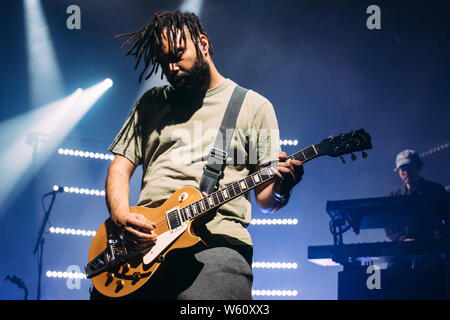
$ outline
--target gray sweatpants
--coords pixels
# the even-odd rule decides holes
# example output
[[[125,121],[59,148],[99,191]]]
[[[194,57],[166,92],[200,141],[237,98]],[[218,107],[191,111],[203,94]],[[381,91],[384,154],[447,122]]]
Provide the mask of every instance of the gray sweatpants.
[[[253,277],[251,267],[241,254],[234,250],[226,247],[218,247],[207,249],[195,254],[195,259],[204,265],[192,284],[178,295],[176,299],[183,300],[252,300],[251,290]]]

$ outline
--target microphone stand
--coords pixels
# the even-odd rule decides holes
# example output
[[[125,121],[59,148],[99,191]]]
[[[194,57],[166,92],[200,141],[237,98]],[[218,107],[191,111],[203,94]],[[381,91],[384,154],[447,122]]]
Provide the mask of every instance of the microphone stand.
[[[38,283],[37,296],[37,300],[40,300],[41,296],[41,282],[42,272],[43,252],[43,248],[45,240],[44,241],[43,234],[44,230],[49,218],[51,210],[53,206],[57,193],[64,190],[60,187],[57,191],[53,191],[46,194],[42,197],[42,199],[48,195],[52,195],[51,203],[47,211],[44,207],[44,215],[39,229],[38,236],[34,249],[33,253],[35,256],[39,249],[38,266]]]

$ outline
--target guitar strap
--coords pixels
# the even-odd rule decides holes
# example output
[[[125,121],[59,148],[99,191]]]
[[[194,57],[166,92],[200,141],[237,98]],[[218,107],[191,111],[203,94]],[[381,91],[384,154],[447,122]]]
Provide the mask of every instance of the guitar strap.
[[[228,150],[234,131],[236,123],[243,101],[248,90],[237,85],[233,92],[224,115],[223,119],[214,143],[213,147],[210,152],[208,160],[204,168],[202,177],[200,183],[200,191],[205,191],[208,195],[217,188],[218,182],[223,176],[223,171],[225,167],[228,154],[227,150]]]

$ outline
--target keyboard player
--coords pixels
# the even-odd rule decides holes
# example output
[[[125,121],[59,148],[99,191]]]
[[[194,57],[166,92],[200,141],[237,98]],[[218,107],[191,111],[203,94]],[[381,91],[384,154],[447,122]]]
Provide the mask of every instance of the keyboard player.
[[[403,185],[389,193],[389,196],[413,196],[442,194],[446,193],[445,187],[441,184],[424,179],[421,174],[424,164],[418,153],[414,150],[408,149],[399,153],[396,158],[396,167],[394,171],[398,172],[399,176],[403,182]],[[437,222],[430,218],[428,221],[419,220],[412,220],[407,226],[391,227],[385,229],[386,235],[391,241],[422,241],[433,240],[448,237],[449,234],[447,226],[440,221]],[[401,260],[396,258],[391,261],[387,268],[408,267],[414,267],[410,261]]]

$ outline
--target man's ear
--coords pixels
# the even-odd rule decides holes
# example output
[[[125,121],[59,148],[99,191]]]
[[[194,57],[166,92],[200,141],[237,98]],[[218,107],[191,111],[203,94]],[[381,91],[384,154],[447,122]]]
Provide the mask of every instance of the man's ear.
[[[203,53],[207,54],[209,50],[209,42],[207,36],[202,34],[201,36],[200,34],[200,45],[203,52]]]

